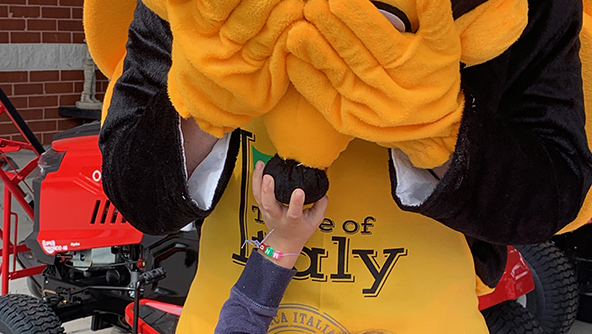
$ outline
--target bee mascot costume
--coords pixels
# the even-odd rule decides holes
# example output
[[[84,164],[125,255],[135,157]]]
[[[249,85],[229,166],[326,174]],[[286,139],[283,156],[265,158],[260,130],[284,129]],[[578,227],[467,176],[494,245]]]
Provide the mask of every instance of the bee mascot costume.
[[[478,294],[492,290],[504,271],[507,245],[542,242],[561,230],[574,229],[592,215],[585,197],[592,180],[591,157],[586,138],[582,70],[590,71],[580,48],[591,40],[585,28],[588,17],[579,1],[477,0],[146,0],[86,0],[84,21],[89,48],[100,70],[111,79],[105,99],[100,145],[103,155],[104,188],[114,204],[133,225],[147,234],[166,234],[195,221],[202,222],[198,270],[177,328],[177,333],[213,333],[221,307],[249,256],[242,246],[246,239],[260,239],[267,232],[250,188],[254,164],[260,160],[267,162],[264,172],[275,177],[277,200],[287,203],[293,188],[304,188],[308,204],[328,194],[331,200],[323,224],[308,242],[295,266],[298,272],[287,289],[269,332],[337,333],[379,328],[398,333],[488,333],[478,306]],[[182,119],[193,119],[202,130],[218,138],[211,152],[195,170],[187,170]],[[279,306],[262,304],[260,312]]]

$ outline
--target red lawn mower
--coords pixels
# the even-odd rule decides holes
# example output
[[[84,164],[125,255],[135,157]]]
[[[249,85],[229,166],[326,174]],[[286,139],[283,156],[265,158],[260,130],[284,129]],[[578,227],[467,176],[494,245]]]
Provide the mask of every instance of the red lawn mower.
[[[4,218],[2,228],[2,249],[0,313],[0,332],[10,334],[63,333],[62,323],[88,316],[92,316],[91,329],[96,330],[116,326],[134,333],[155,334],[173,334],[198,263],[199,229],[187,227],[177,233],[159,237],[144,235],[129,224],[104,194],[101,181],[101,156],[98,146],[99,122],[89,123],[56,135],[50,148],[45,151],[4,93],[0,89],[0,113],[7,113],[27,141],[21,142],[0,139],[0,159],[6,168],[0,170],[0,178],[4,184]],[[562,252],[549,242],[541,245],[510,248],[506,271],[495,292],[480,298],[480,307],[493,334],[528,333],[566,333],[574,321],[578,303],[578,287],[573,269]],[[18,216],[10,210],[13,196],[34,222],[33,231],[23,242],[17,239]],[[9,281],[28,276],[29,288],[34,296],[8,294]],[[29,149],[37,156],[22,168],[16,167],[6,153]],[[23,187],[27,186],[23,180],[39,165],[39,171],[33,182],[34,201],[29,201]],[[551,275],[554,283],[552,294],[544,286],[548,272],[559,272]],[[561,293],[552,302],[561,304],[561,310],[557,311],[548,296],[555,294],[555,289]],[[15,236],[11,239],[11,220],[14,221]],[[539,273],[539,266],[543,264],[547,271]],[[548,263],[550,253],[555,262]],[[24,269],[17,269],[17,260]]]

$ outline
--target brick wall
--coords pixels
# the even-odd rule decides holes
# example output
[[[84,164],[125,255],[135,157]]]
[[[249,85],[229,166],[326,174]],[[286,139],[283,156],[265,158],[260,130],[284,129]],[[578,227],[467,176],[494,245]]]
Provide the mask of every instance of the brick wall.
[[[78,62],[74,65],[66,57],[84,57],[62,51],[73,49],[69,46],[85,43],[82,25],[82,8],[83,0],[0,0],[0,58],[4,58],[5,66],[0,71],[0,87],[6,93],[42,143],[49,144],[57,132],[71,128],[80,124],[80,120],[59,117],[58,107],[73,107],[80,97],[83,87],[84,78],[83,71]],[[43,45],[47,55],[26,55],[15,53],[2,54],[3,47],[7,50],[16,44],[38,46]],[[18,132],[11,124],[6,114],[0,117],[0,137],[20,140]],[[108,82],[97,70],[97,98],[101,101]],[[44,62],[50,56],[55,56],[56,61]],[[30,62],[30,69],[23,65],[24,60]]]
[[[80,96],[83,88],[83,80],[84,76],[82,70],[54,70],[52,71],[26,71],[0,72],[0,87],[9,97],[13,104],[42,143],[49,144],[56,133],[80,125],[82,121],[74,119],[61,117],[58,113],[58,106],[75,106],[76,101],[80,100]],[[11,122],[7,115],[0,115],[0,136],[7,139],[20,140],[23,139]],[[97,91],[103,93],[109,81],[97,71]],[[97,98],[101,101],[104,94],[98,93]]]

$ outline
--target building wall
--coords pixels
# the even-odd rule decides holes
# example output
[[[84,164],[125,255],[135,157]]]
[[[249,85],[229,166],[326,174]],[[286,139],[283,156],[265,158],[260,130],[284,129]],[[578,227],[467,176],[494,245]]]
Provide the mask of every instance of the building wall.
[[[58,107],[73,107],[80,98],[84,81],[83,67],[86,51],[82,23],[82,8],[83,0],[0,0],[0,87],[7,95],[42,143],[49,144],[56,133],[81,124],[81,120],[59,117]],[[21,137],[6,115],[0,115],[0,137],[17,140]],[[101,100],[108,83],[107,79],[97,70],[97,98]]]

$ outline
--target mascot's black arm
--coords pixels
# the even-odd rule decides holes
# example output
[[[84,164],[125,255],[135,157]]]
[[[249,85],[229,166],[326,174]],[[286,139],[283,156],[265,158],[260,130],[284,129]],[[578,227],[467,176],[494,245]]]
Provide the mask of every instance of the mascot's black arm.
[[[391,164],[393,195],[403,209],[423,214],[467,235],[472,240],[477,239],[500,245],[537,243],[546,240],[575,218],[592,181],[591,154],[588,148],[584,128],[584,110],[578,36],[582,21],[582,5],[580,1],[530,1],[529,23],[521,38],[504,54],[484,64],[462,70],[462,81],[467,101],[461,124],[457,145],[449,169],[429,198],[419,206],[406,206],[400,203],[395,193],[396,182],[395,171]]]
[[[547,1],[531,1],[530,22],[521,39],[501,56],[485,64],[462,70],[462,76],[467,98],[467,107],[463,117],[457,148],[450,167],[433,194],[421,206],[402,208],[429,216],[474,238],[497,244],[512,244],[537,242],[548,238],[575,217],[591,181],[590,169],[591,155],[587,148],[583,124],[584,115],[578,47],[578,33],[581,22],[581,4],[577,2]],[[123,76],[117,82],[108,115],[102,130],[100,144],[103,155],[104,188],[108,196],[130,222],[147,233],[160,234],[174,231],[192,221],[207,216],[221,195],[233,168],[238,149],[238,136],[233,136],[224,172],[211,208],[201,211],[190,198],[187,188],[178,117],[166,94],[166,76],[170,66],[171,33],[168,25],[140,2],[131,25]]]
[[[232,135],[228,157],[211,207],[205,211],[198,208],[188,193],[185,170],[185,163],[179,126],[179,117],[168,98],[167,89],[167,77],[171,64],[172,35],[168,24],[138,1],[133,21],[130,25],[126,56],[122,75],[116,83],[108,114],[102,127],[99,144],[103,157],[103,184],[105,192],[112,202],[131,224],[145,233],[158,235],[174,232],[193,221],[205,218],[211,211],[223,192],[233,169],[239,146],[239,135]]]

